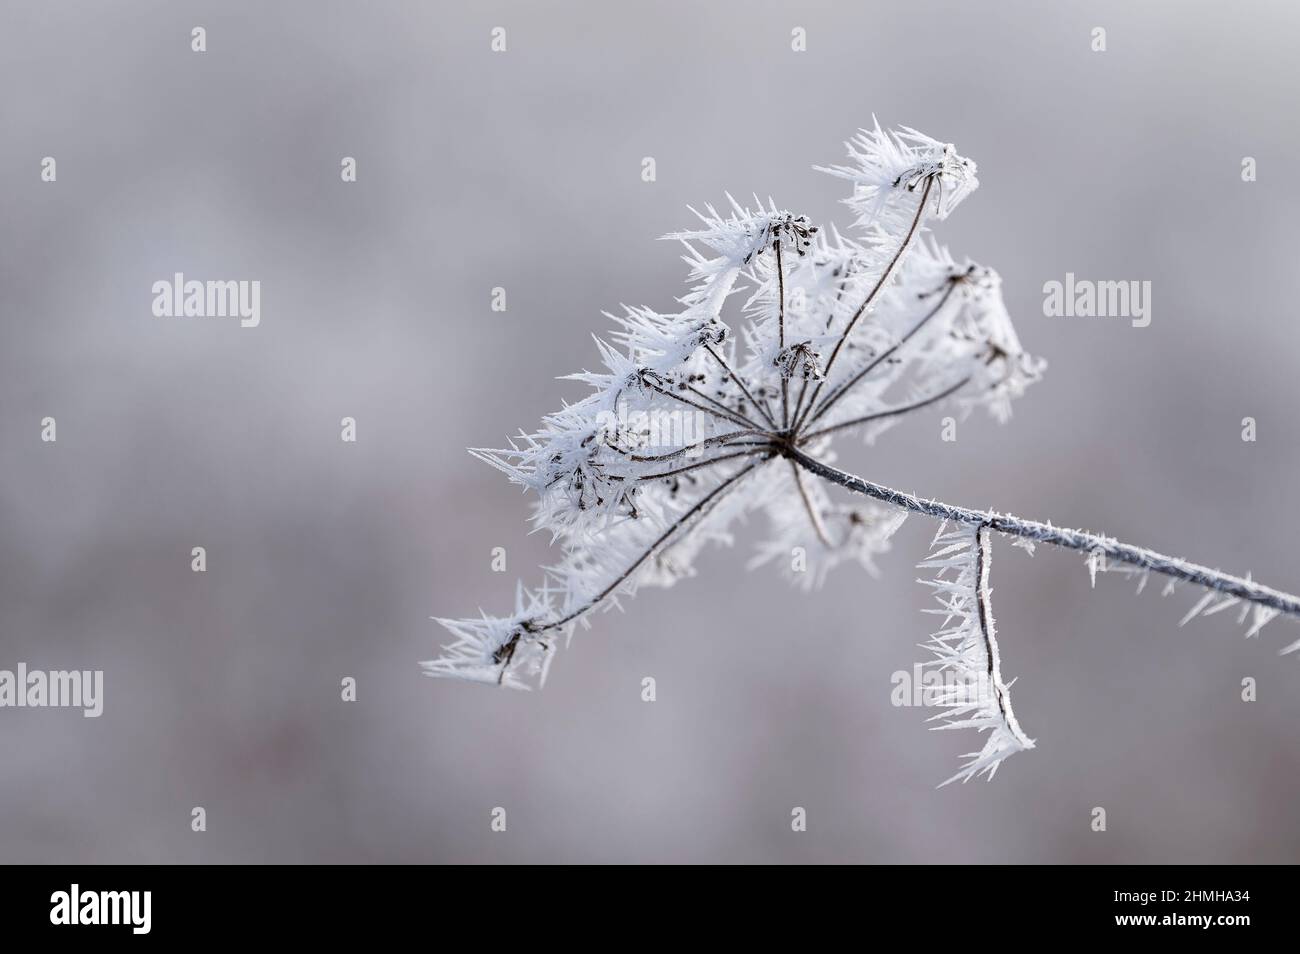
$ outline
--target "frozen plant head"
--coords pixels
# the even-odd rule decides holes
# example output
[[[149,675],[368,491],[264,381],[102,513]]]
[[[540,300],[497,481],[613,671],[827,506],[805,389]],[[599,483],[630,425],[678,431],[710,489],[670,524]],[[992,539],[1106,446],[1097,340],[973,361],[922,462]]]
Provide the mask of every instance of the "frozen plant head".
[[[762,510],[774,533],[759,555],[788,557],[791,547],[815,543],[802,581],[820,582],[829,567],[849,559],[871,568],[903,516],[871,502],[833,505],[821,483],[806,481],[782,451],[805,446],[826,455],[832,436],[858,429],[871,438],[908,412],[947,398],[968,409],[983,402],[999,412],[1042,367],[1021,351],[993,273],[922,239],[926,221],[945,215],[975,186],[974,163],[913,130],[887,134],[876,127],[849,144],[852,165],[832,170],[852,181],[860,234],[852,239],[769,203],[698,211],[699,227],[667,236],[683,243],[691,286],[678,311],[664,315],[647,308],[625,308],[608,339],[597,343],[603,369],[569,376],[590,386],[589,396],[544,418],[540,429],[499,448],[473,452],[534,493],[533,526],[551,531],[561,548],[538,590],[521,590],[514,615],[446,623],[459,638],[428,671],[514,685],[545,674],[536,650],[522,656],[521,646],[553,648],[587,614],[648,583],[667,585],[693,573],[693,558],[707,540],[728,540],[731,524],[748,511]],[[684,410],[698,416],[704,431],[687,445],[647,447],[643,433],[620,428],[622,422],[663,418]]]
[[[672,313],[624,307],[607,339],[596,342],[602,368],[568,376],[590,388],[586,397],[544,417],[540,427],[500,447],[472,452],[534,494],[532,525],[552,533],[558,556],[533,589],[519,585],[511,615],[440,621],[454,636],[439,658],[423,664],[427,673],[524,689],[544,681],[555,650],[597,611],[615,606],[642,586],[668,586],[694,574],[694,557],[710,542],[730,543],[736,522],[756,511],[770,530],[753,563],[778,563],[805,590],[819,585],[834,566],[854,562],[872,573],[908,511],[952,522],[926,563],[946,621],[929,643],[936,664],[963,676],[984,670],[976,695],[948,701],[942,727],[970,727],[989,733],[957,778],[990,775],[1007,755],[1033,746],[1016,721],[1002,674],[987,593],[992,531],[1104,554],[1143,573],[1155,570],[1246,600],[1295,599],[1232,577],[1198,578],[1203,568],[1090,535],[914,498],[834,469],[832,441],[855,434],[870,442],[915,411],[947,404],[962,416],[982,406],[1001,422],[1045,365],[1022,349],[993,269],[952,255],[929,235],[929,223],[946,218],[978,185],[975,162],[915,130],[884,131],[876,124],[847,143],[849,162],[823,170],[851,182],[852,234],[820,226],[771,202],[696,210],[697,227],[667,236],[683,246],[689,289]],[[675,429],[649,425],[685,413],[700,423],[680,440],[663,440]],[[827,480],[863,495],[843,503],[831,500]],[[802,552],[802,566],[790,570],[793,552]]]

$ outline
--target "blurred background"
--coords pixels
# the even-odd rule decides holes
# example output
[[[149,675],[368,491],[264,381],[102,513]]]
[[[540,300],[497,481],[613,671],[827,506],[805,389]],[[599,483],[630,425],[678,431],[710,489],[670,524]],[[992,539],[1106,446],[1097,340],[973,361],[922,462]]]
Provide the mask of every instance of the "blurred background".
[[[979,161],[981,187],[938,232],[954,251],[997,267],[1024,345],[1051,363],[1005,428],[974,416],[942,443],[939,411],[917,415],[872,446],[841,442],[843,466],[900,489],[1110,533],[1295,591],[1300,340],[1295,313],[1298,10],[1291,3],[688,3],[4,3],[0,42],[0,668],[104,669],[104,716],[85,720],[77,710],[0,709],[0,860],[11,862],[1288,862],[1300,858],[1300,658],[1276,655],[1300,630],[1281,619],[1247,641],[1228,614],[1177,626],[1196,596],[1100,577],[1094,590],[1077,554],[1002,548],[993,570],[1004,662],[1020,720],[1039,747],[1006,762],[993,782],[934,789],[979,742],[973,734],[928,732],[924,710],[891,706],[891,674],[910,669],[933,622],[916,571],[934,528],[911,517],[876,580],[846,569],[812,597],[786,585],[773,568],[745,572],[755,539],[707,555],[698,578],[603,617],[557,658],[545,692],[524,695],[423,678],[418,667],[447,635],[428,618],[510,610],[515,578],[535,581],[548,541],[526,533],[527,499],[463,448],[494,444],[582,391],[554,378],[597,363],[590,336],[621,301],[668,309],[685,286],[677,249],[654,238],[693,221],[684,206],[757,192],[821,222],[845,222],[841,183],[809,168],[842,157],[842,140],[871,118],[918,127]],[[151,284],[180,270],[190,278],[260,280],[262,324],[153,319]],[[1088,279],[1152,281],[1152,321],[1044,318],[1042,285],[1069,272]],[[191,547],[207,547],[208,572],[190,572]],[[357,158],[358,182],[340,181],[341,157]],[[190,52],[192,27],[207,28],[207,53]],[[508,809],[508,832],[489,831],[495,806]],[[791,832],[791,807],[807,809],[808,831]],[[357,443],[340,441],[342,417],[357,419]],[[57,443],[40,442],[44,416],[57,418]],[[357,679],[357,702],[340,701],[340,679]],[[658,702],[641,702],[642,677],[656,678]],[[40,181],[44,156],[57,158],[57,183]],[[207,832],[190,831],[192,807],[207,809]],[[507,548],[508,573],[490,571],[496,546]],[[489,309],[495,286],[507,289],[507,312]],[[1093,807],[1106,808],[1107,832],[1090,830]],[[489,50],[495,26],[506,28],[507,52]],[[641,181],[642,157],[656,159],[657,182]],[[1257,159],[1258,182],[1241,181],[1245,156]],[[1244,678],[1258,680],[1258,702],[1241,701]],[[1092,52],[1092,28],[1105,27],[1107,52]],[[1246,416],[1257,419],[1258,441],[1240,439]]]

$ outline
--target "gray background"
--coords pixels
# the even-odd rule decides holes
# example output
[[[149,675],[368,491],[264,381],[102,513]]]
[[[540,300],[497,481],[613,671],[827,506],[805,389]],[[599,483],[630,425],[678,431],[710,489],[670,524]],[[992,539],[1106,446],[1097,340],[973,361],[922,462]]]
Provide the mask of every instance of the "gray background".
[[[494,443],[579,392],[553,378],[596,362],[589,334],[621,300],[669,309],[684,276],[674,248],[653,238],[690,221],[684,205],[758,191],[819,220],[844,220],[840,183],[810,171],[873,113],[953,142],[980,163],[982,187],[940,232],[953,247],[999,268],[1025,345],[1052,363],[1006,427],[972,417],[952,445],[939,441],[939,413],[918,416],[871,447],[842,443],[845,466],[904,489],[1109,532],[1294,590],[1300,338],[1295,334],[1297,7],[1288,3],[679,3],[4,3],[0,31],[0,667],[105,669],[106,714],[0,709],[0,859],[7,861],[527,861],[1278,862],[1300,854],[1300,658],[1275,656],[1300,630],[1281,620],[1247,643],[1226,615],[1177,627],[1192,594],[1135,596],[1121,579],[1090,581],[1076,555],[1003,549],[993,568],[1003,646],[1021,720],[1040,748],[1008,761],[995,781],[935,790],[975,739],[926,731],[923,711],[890,706],[890,673],[910,667],[930,623],[914,568],[933,530],[912,517],[876,581],[847,569],[811,598],[744,564],[754,541],[708,555],[699,578],[671,591],[650,591],[573,642],[540,695],[423,679],[417,667],[445,636],[427,617],[509,609],[516,575],[532,580],[547,541],[526,535],[526,500],[462,448]],[[152,319],[150,284],[172,274],[262,281],[262,325]],[[1043,318],[1041,285],[1065,275],[1153,281],[1153,324]],[[358,157],[360,182],[339,181],[341,156]],[[190,53],[189,29],[207,26],[209,53]],[[491,547],[507,547],[510,573],[489,572]],[[208,547],[209,572],[190,572],[191,546]],[[358,418],[358,443],[339,442],[342,416]],[[488,51],[494,25],[508,28],[509,52]],[[38,441],[43,416],[58,418],[58,443]],[[344,675],[359,679],[358,703],[338,700]],[[793,805],[808,808],[809,831],[789,831]],[[507,807],[509,832],[490,833],[489,812]],[[808,29],[808,53],[790,52],[791,27]],[[640,702],[642,676],[657,678],[659,702]],[[1259,702],[1239,701],[1244,676],[1259,679]],[[508,288],[509,312],[488,310],[495,285]],[[1259,182],[1239,180],[1244,155],[1258,158]],[[208,832],[189,831],[193,805],[208,809]],[[58,159],[57,184],[38,179],[44,155]],[[1095,25],[1108,28],[1109,52],[1089,51]],[[640,182],[641,157],[657,158],[658,182]],[[1089,831],[1092,807],[1107,808],[1109,831]],[[1240,441],[1245,415],[1258,419],[1258,443]]]

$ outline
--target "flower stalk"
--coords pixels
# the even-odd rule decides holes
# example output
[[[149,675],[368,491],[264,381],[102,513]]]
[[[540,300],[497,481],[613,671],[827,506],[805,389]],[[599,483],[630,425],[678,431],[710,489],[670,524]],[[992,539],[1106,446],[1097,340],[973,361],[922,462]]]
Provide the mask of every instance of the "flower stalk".
[[[975,527],[985,526],[1002,534],[1082,552],[1094,558],[1123,563],[1141,570],[1157,573],[1176,580],[1192,583],[1271,610],[1300,616],[1300,598],[1253,581],[1149,549],[1121,542],[1111,537],[1024,519],[1008,514],[970,509],[912,495],[877,484],[827,464],[801,451],[797,446],[784,448],[785,455],[812,474],[852,491],[910,512]]]

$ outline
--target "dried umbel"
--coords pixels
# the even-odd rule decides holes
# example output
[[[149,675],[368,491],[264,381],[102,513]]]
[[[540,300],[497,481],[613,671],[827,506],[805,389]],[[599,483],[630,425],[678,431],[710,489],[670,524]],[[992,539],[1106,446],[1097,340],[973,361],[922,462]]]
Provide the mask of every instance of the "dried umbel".
[[[769,204],[699,212],[700,227],[669,236],[685,246],[690,288],[674,314],[633,307],[612,318],[618,328],[598,345],[604,369],[570,376],[592,389],[585,398],[545,417],[538,431],[521,435],[504,448],[472,451],[534,494],[533,524],[552,533],[559,556],[534,589],[519,585],[512,614],[440,622],[455,636],[440,658],[423,664],[428,673],[518,688],[543,683],[556,648],[598,610],[614,606],[642,585],[667,586],[693,574],[694,557],[710,542],[729,542],[736,521],[760,511],[771,531],[753,563],[802,561],[792,578],[810,589],[842,562],[856,562],[870,572],[908,512],[942,520],[932,553],[925,562],[945,621],[927,645],[934,665],[966,688],[940,697],[940,728],[969,727],[988,734],[954,779],[992,774],[1006,756],[1034,745],[1015,719],[1002,671],[990,600],[989,569],[994,535],[1010,535],[1026,550],[1043,541],[1086,553],[1091,571],[1121,569],[1145,579],[1151,571],[1208,589],[1189,617],[1239,605],[1253,635],[1278,612],[1300,614],[1300,600],[1258,584],[1104,537],[903,494],[832,467],[832,439],[855,432],[871,440],[916,410],[945,403],[964,415],[981,406],[1005,422],[1013,400],[1042,375],[1044,363],[1024,352],[1004,304],[996,272],[967,260],[958,261],[928,236],[928,223],[945,218],[978,186],[975,163],[915,130],[883,131],[878,125],[849,142],[849,163],[824,170],[852,182],[853,238]],[[627,424],[690,413],[699,425],[677,441],[649,437],[675,431]],[[848,503],[831,501],[829,482],[858,494]]]

